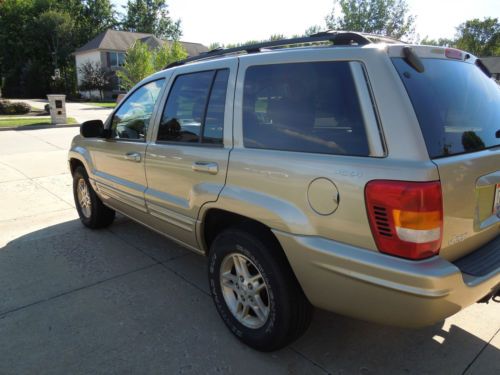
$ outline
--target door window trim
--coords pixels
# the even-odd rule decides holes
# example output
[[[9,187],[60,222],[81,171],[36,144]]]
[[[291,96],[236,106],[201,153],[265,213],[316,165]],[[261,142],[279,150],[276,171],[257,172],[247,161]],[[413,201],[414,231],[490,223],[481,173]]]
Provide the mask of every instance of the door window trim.
[[[248,69],[255,67],[262,67],[276,65],[299,64],[303,64],[320,62],[325,63],[342,62],[348,64],[351,74],[354,88],[355,88],[357,99],[359,105],[369,153],[366,155],[358,155],[329,153],[293,150],[286,150],[271,148],[258,148],[246,145],[244,141],[243,106],[243,88],[241,91],[241,95],[238,99],[241,107],[240,128],[241,143],[239,147],[252,150],[287,152],[316,155],[329,155],[334,157],[373,158],[383,158],[387,157],[387,149],[384,136],[381,125],[380,117],[368,74],[364,60],[357,58],[333,58],[317,59],[316,58],[303,60],[299,59],[285,60],[275,60],[264,62],[259,61],[255,62],[250,62],[242,68],[240,83],[244,87]]]
[[[154,82],[162,80],[164,81],[159,93],[150,118],[150,125],[154,125],[153,120],[156,114],[159,103],[164,91],[166,86],[168,85],[168,81],[167,77],[159,77],[143,84],[127,94],[120,102],[115,108],[112,113],[107,120],[104,129],[110,130],[112,126],[113,120],[116,113],[129,98],[136,92],[143,87]],[[117,138],[105,138],[106,141],[113,142],[120,142],[147,143],[148,133],[144,139]],[[151,126],[148,127],[152,129]]]
[[[168,88],[169,91],[163,105],[163,110],[158,112],[160,117],[157,128],[161,126],[162,117],[168,102],[170,95],[178,77],[207,72],[214,72],[208,93],[203,114],[203,120],[202,127],[200,130],[200,142],[183,142],[162,140],[158,140],[158,130],[155,135],[155,139],[151,142],[154,144],[163,145],[172,145],[198,147],[219,148],[225,148],[224,141],[225,123],[223,124],[222,143],[218,144],[210,143],[203,143],[203,134],[205,127],[205,123],[213,88],[219,71],[228,70],[228,79],[226,83],[226,100],[229,87],[229,80],[231,72],[231,67],[215,67],[215,68],[196,71],[182,72],[175,74],[171,78],[172,82]],[[226,101],[224,104],[224,115],[226,111]]]

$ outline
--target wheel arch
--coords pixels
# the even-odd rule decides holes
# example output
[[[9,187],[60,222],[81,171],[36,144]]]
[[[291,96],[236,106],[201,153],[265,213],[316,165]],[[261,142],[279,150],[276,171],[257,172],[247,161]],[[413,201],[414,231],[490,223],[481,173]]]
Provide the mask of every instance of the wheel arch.
[[[275,246],[286,256],[279,241],[272,231],[271,228],[262,222],[253,218],[218,208],[209,208],[203,212],[203,216],[200,222],[200,227],[199,231],[200,243],[203,252],[207,255],[210,249],[212,243],[219,233],[229,228],[236,227],[246,230],[253,234],[258,234],[265,237],[267,241],[272,241]]]
[[[95,188],[93,180],[93,174],[94,168],[90,154],[86,148],[79,146],[73,148],[69,151],[68,158],[69,168],[72,175],[78,166],[84,167],[88,175],[89,175],[91,184]]]

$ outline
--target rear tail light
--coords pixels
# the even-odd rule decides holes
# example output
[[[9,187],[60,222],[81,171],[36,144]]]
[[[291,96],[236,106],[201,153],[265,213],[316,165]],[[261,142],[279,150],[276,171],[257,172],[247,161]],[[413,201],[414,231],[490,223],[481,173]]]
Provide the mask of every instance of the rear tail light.
[[[443,229],[443,215],[441,185],[439,181],[433,182],[415,182],[376,180],[367,183],[365,192],[367,209],[372,232],[379,251],[385,253],[413,260],[426,258],[438,254],[440,249]]]

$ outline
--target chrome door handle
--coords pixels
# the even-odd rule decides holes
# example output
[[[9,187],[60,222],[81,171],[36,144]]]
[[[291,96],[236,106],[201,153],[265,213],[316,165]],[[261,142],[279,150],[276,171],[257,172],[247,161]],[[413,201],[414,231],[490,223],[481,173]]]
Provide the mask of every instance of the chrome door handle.
[[[192,164],[192,170],[194,171],[207,173],[212,174],[217,174],[218,172],[218,164],[214,162],[198,161],[197,161]]]
[[[130,152],[125,154],[125,159],[128,160],[138,162],[142,161],[141,160],[141,154],[137,152]]]

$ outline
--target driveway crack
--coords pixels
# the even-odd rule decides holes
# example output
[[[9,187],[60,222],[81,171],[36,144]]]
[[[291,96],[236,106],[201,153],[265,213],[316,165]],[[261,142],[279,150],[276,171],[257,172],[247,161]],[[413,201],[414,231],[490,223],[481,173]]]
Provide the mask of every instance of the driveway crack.
[[[470,369],[474,363],[488,346],[490,345],[492,340],[494,339],[496,335],[500,333],[500,327],[492,336],[489,341],[485,343],[485,344],[477,354],[467,366],[462,373],[462,375],[465,375]]]
[[[287,347],[293,352],[298,355],[305,360],[310,363],[314,366],[318,368],[326,374],[331,374],[331,372],[321,365],[315,361],[309,358],[301,352],[292,346]]]
[[[0,313],[0,320],[4,318],[8,315],[30,307],[50,301],[61,297],[102,284],[106,282],[110,281],[138,272],[151,268],[158,265],[158,263],[154,263],[134,270],[129,271],[86,285],[54,295],[47,298],[30,303],[22,306],[1,312]]]

